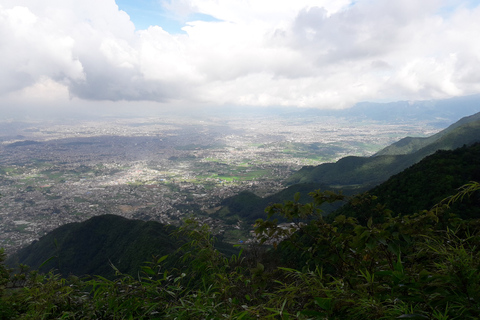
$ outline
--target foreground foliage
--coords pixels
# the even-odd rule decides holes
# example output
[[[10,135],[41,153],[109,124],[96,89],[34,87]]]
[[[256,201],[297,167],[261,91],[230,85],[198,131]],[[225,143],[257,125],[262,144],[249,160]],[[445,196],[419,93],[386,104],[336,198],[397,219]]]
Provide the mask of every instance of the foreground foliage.
[[[272,242],[276,248],[266,252],[262,246],[251,247],[240,253],[227,258],[216,250],[207,226],[201,226],[192,221],[186,221],[178,236],[187,236],[191,240],[179,250],[181,258],[175,267],[163,267],[167,256],[159,257],[145,265],[136,277],[123,274],[112,265],[117,274],[114,280],[98,277],[81,279],[73,277],[65,279],[52,271],[46,274],[30,272],[24,268],[14,275],[0,263],[0,319],[269,319],[478,319],[480,315],[480,219],[464,220],[449,212],[449,205],[466,197],[478,196],[480,185],[473,182],[460,189],[459,193],[440,203],[432,209],[408,215],[394,215],[380,206],[373,212],[362,212],[365,223],[359,223],[355,217],[338,216],[331,222],[326,222],[318,209],[323,203],[337,201],[345,198],[340,194],[316,191],[311,193],[312,203],[300,204],[298,194],[294,200],[268,207],[266,211],[272,217],[277,215],[291,222],[287,226],[278,224],[277,220],[257,220],[256,233],[261,242]],[[354,205],[361,209],[371,197],[356,198]],[[5,258],[1,252],[0,261]]]

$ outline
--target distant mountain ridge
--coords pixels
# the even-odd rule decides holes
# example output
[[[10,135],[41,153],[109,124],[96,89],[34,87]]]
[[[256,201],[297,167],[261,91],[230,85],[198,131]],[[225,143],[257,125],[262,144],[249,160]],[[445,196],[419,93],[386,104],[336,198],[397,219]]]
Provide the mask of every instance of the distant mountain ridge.
[[[310,166],[304,167],[287,179],[287,183],[291,185],[301,183],[316,183],[335,188],[354,187],[372,187],[386,180],[391,176],[418,162],[422,159],[438,150],[451,150],[480,141],[480,112],[474,115],[463,118],[435,135],[427,138],[405,138],[370,157],[359,157],[351,156],[343,158],[334,163],[327,163],[316,166]]]
[[[383,122],[391,124],[397,124],[406,123],[414,121],[427,123],[431,126],[443,128],[464,116],[476,113],[480,110],[480,94],[465,96],[439,100],[402,101],[389,102],[385,103],[381,102],[360,102],[349,108],[343,109],[310,109],[306,110],[298,109],[295,113],[296,116],[301,115],[305,117],[323,116],[338,117],[353,121],[364,120],[369,120]],[[292,111],[285,109],[277,113],[287,116],[292,116]]]
[[[400,155],[409,154],[417,151],[437,141],[446,135],[454,132],[458,128],[464,125],[470,126],[475,125],[475,121],[480,120],[480,112],[473,115],[463,118],[451,125],[447,128],[429,137],[406,137],[402,139],[397,142],[392,144],[377,152],[374,156],[389,155]]]
[[[448,123],[465,116],[467,114],[473,114],[479,111],[480,99],[480,95],[471,95],[446,99],[436,100],[404,101],[399,101],[387,103],[380,103],[364,102],[358,103],[349,110],[349,116],[352,117],[364,116],[374,120],[389,121],[396,121],[404,119],[412,120],[413,119],[421,121],[426,120],[431,121],[432,117],[436,119],[440,123]]]

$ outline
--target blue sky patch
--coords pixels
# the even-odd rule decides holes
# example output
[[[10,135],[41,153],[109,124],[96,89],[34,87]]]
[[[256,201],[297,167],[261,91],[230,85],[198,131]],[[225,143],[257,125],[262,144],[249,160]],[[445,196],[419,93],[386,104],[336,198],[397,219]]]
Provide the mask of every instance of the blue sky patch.
[[[181,21],[163,7],[159,1],[151,0],[115,0],[120,10],[124,11],[129,15],[137,30],[141,30],[146,29],[150,26],[159,26],[170,34],[176,34],[185,33],[181,28],[185,26],[185,22],[188,21],[220,21],[219,20],[209,15],[199,13],[195,13],[191,15],[184,21]]]

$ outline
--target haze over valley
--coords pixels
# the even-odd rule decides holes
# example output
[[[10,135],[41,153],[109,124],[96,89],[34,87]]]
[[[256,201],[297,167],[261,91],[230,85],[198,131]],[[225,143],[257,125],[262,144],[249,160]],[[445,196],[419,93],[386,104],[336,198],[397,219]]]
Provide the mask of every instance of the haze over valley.
[[[366,118],[348,119],[341,117],[305,114],[293,109],[287,109],[280,113],[252,112],[191,116],[172,114],[137,118],[109,117],[73,121],[63,120],[38,121],[32,120],[3,120],[1,124],[0,149],[0,194],[1,244],[9,252],[29,243],[55,228],[66,223],[85,220],[93,216],[110,213],[127,217],[178,225],[183,218],[193,215],[212,226],[218,232],[229,232],[239,227],[208,216],[220,209],[221,200],[247,190],[263,197],[285,188],[284,180],[303,166],[335,161],[347,155],[368,156],[405,136],[427,136],[439,131],[437,119],[394,122],[376,121]]]

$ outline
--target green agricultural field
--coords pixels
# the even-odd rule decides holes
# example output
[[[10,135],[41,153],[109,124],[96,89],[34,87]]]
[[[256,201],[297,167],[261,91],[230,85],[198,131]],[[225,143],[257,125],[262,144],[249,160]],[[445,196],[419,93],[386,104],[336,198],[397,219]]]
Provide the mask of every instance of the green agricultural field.
[[[260,169],[245,171],[245,168],[240,168],[238,167],[230,170],[230,173],[216,174],[212,174],[208,176],[197,176],[197,180],[216,179],[229,182],[240,181],[249,181],[253,180],[270,175],[271,174],[270,170]]]
[[[16,167],[0,166],[0,175],[4,175],[11,176],[20,175],[24,173],[25,173],[25,169],[23,168]]]

